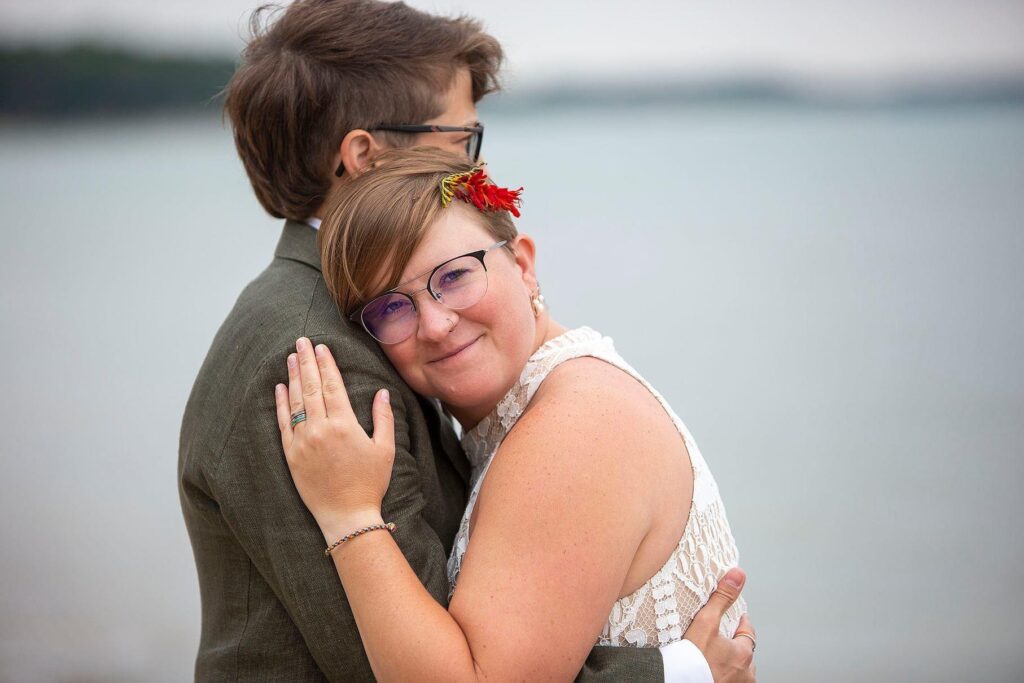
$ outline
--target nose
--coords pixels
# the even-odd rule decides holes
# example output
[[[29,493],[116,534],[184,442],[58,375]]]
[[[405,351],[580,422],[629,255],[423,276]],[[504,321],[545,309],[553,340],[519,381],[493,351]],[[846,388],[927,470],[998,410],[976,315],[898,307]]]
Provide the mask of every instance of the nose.
[[[448,335],[458,322],[458,317],[457,313],[430,297],[426,296],[421,299],[418,309],[419,320],[417,333],[420,339],[425,341],[436,342],[443,340]]]

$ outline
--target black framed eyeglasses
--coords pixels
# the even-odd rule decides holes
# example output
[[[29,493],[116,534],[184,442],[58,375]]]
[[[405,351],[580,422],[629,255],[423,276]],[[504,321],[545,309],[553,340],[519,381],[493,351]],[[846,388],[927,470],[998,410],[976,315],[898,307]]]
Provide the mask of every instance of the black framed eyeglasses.
[[[348,318],[353,321],[358,320],[366,331],[381,344],[394,344],[404,341],[417,331],[419,317],[414,298],[420,292],[427,291],[434,300],[453,310],[465,309],[479,302],[488,289],[487,270],[484,258],[488,252],[505,246],[508,242],[503,240],[483,249],[458,256],[441,263],[430,271],[426,286],[410,293],[398,291],[397,287],[376,297],[349,314]],[[428,273],[425,272],[399,285],[403,286],[420,279]]]
[[[475,163],[479,158],[481,152],[484,130],[484,124],[479,124],[472,126],[457,126],[422,124],[396,124],[376,126],[368,130],[372,132],[378,130],[384,131],[408,133],[415,134],[433,132],[461,132],[472,133],[466,144],[466,153],[469,161]],[[345,171],[343,162],[337,168],[335,174],[339,178]]]

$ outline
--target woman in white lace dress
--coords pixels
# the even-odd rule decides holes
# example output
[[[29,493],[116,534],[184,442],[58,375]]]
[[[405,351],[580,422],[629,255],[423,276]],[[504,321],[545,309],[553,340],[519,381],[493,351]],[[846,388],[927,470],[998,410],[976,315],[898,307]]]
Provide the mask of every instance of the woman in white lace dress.
[[[438,399],[464,429],[463,445],[473,467],[470,498],[448,565],[452,594],[447,612],[421,586],[387,531],[379,508],[391,474],[395,438],[385,389],[375,398],[372,439],[356,424],[330,351],[300,339],[297,356],[289,362],[290,387],[278,387],[276,399],[284,447],[296,486],[321,527],[349,598],[373,669],[380,678],[568,680],[574,677],[594,644],[655,648],[681,639],[691,619],[738,557],[717,486],[692,436],[657,391],[617,354],[610,339],[588,328],[567,330],[552,319],[539,292],[533,239],[517,233],[510,214],[518,215],[518,193],[491,185],[482,171],[436,149],[385,153],[373,169],[342,186],[325,216],[319,234],[324,276],[340,308],[372,334],[406,382],[420,394]],[[745,617],[742,599],[727,612],[721,630],[730,636]]]

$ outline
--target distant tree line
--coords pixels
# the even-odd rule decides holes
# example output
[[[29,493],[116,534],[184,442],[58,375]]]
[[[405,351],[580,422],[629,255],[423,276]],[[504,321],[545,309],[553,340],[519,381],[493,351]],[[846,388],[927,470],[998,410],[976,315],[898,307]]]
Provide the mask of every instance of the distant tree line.
[[[219,95],[237,66],[232,59],[185,56],[157,56],[96,44],[82,44],[66,48],[0,47],[0,119],[57,118],[174,110],[199,110],[220,111]],[[706,80],[628,80],[612,83],[566,83],[503,94],[484,108],[498,107],[505,112],[571,107],[714,106],[773,105],[811,107],[927,108],[981,104],[1024,105],[1024,73],[906,84],[872,93],[833,87],[824,91],[795,82],[763,75],[722,77]]]
[[[0,47],[0,116],[18,118],[41,117],[53,118],[114,113],[135,113],[158,110],[207,109],[219,111],[218,94],[233,73],[236,64],[228,58],[172,57],[152,56],[99,45],[83,44],[64,48],[20,48]]]

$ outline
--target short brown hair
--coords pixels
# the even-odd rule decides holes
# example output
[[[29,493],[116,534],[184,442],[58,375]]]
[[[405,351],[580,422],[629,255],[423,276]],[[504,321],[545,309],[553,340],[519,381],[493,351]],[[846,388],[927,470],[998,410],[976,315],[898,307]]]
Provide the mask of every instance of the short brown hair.
[[[447,209],[441,205],[440,182],[446,175],[470,171],[474,166],[463,157],[435,148],[419,147],[385,151],[376,158],[369,169],[340,183],[330,195],[318,235],[322,270],[329,292],[341,311],[346,314],[375,294],[396,286],[415,249],[442,213],[463,205],[480,217],[480,225],[498,240],[512,241],[518,233],[508,211],[481,212],[457,199]]]
[[[499,88],[497,78],[503,55],[499,42],[482,30],[480,23],[467,17],[439,17],[410,8],[403,3],[374,0],[299,0],[285,8],[267,5],[256,10],[251,20],[252,38],[243,53],[241,62],[225,90],[225,113],[233,127],[236,146],[254,190],[265,211],[276,217],[305,220],[323,203],[331,185],[333,158],[344,136],[351,130],[395,123],[421,123],[443,112],[442,98],[460,68],[469,67],[474,101]],[[378,134],[390,146],[406,145],[412,136]]]

